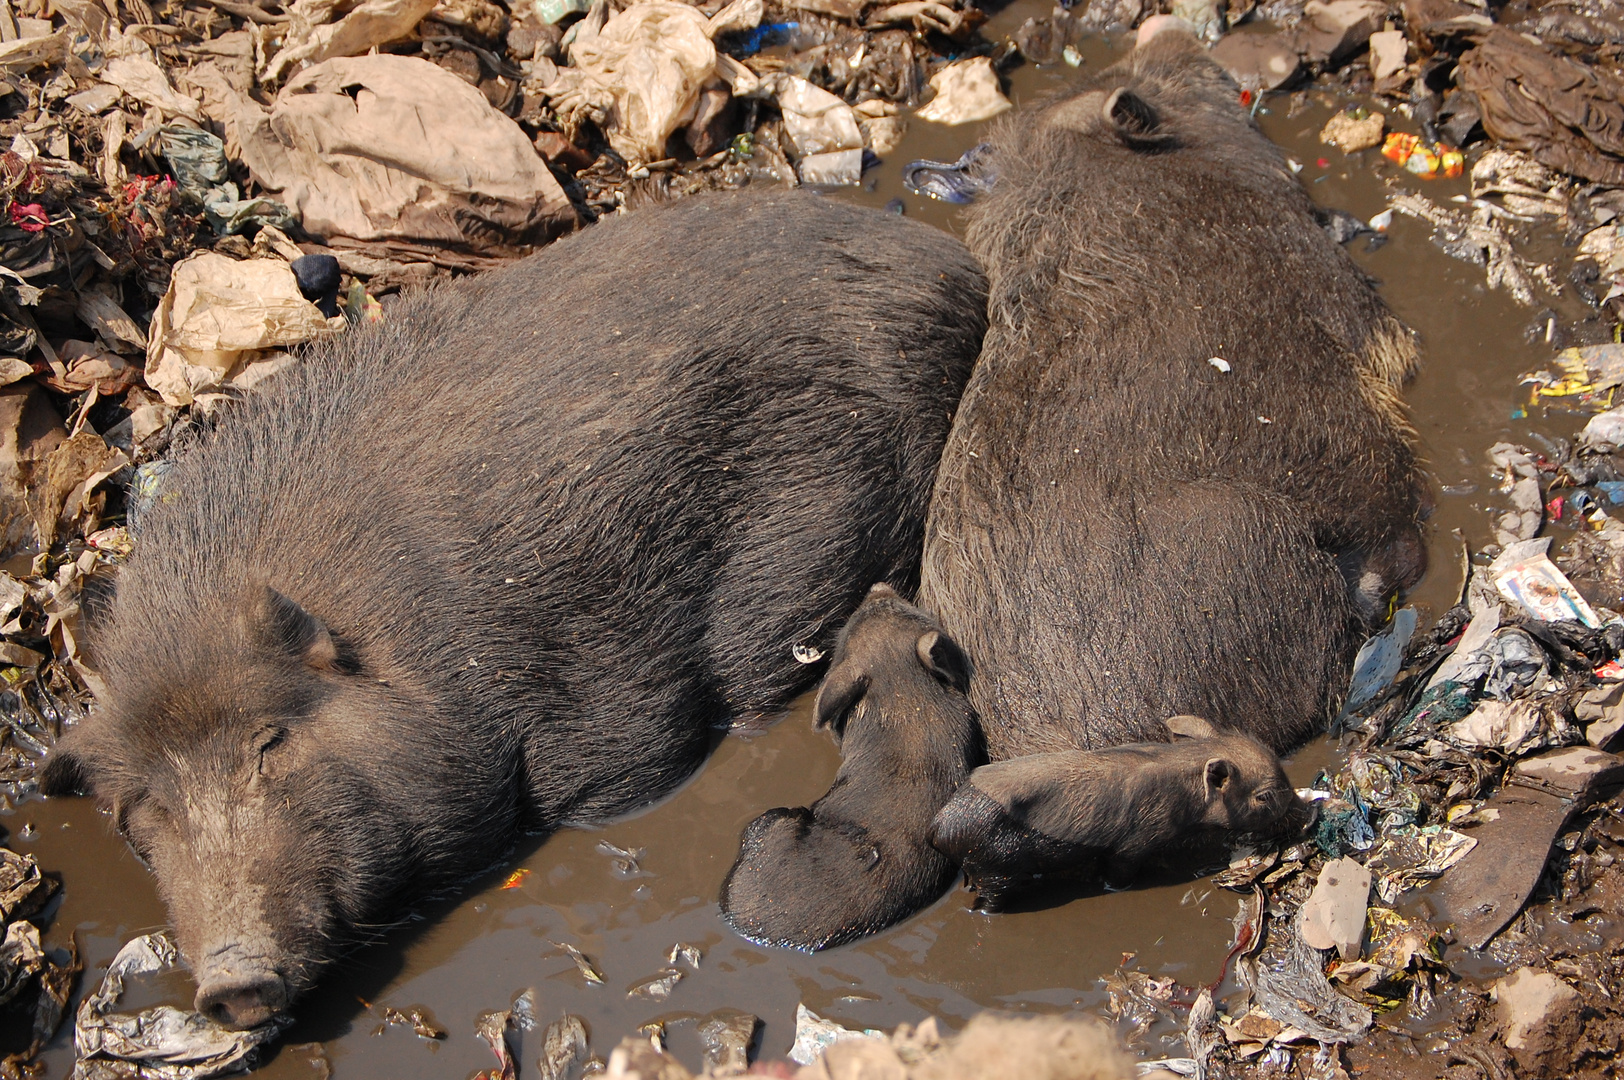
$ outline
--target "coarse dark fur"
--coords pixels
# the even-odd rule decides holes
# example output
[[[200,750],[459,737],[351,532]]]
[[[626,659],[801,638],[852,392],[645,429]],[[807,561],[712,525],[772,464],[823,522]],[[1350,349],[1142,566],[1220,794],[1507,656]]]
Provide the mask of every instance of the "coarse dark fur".
[[[1297,798],[1274,753],[1247,735],[1219,733],[1201,718],[1181,716],[1166,721],[1174,742],[1129,744],[1100,750],[1029,755],[979,767],[936,817],[931,830],[931,843],[962,864],[967,880],[978,890],[978,906],[994,911],[1040,877],[1101,872],[1106,882],[1119,887],[1131,884],[1142,864],[1159,856],[1237,834],[1276,836],[1302,827],[1308,820],[1307,807]]]
[[[752,821],[744,830],[740,853],[723,885],[722,910],[729,922],[746,937],[764,943],[812,950],[842,944],[894,924],[940,896],[957,874],[956,864],[924,840],[933,816],[985,756],[976,719],[968,703],[969,661],[929,614],[901,600],[889,586],[878,584],[844,629],[815,704],[816,726],[830,728],[840,741],[844,761],[831,787],[811,808],[775,808]]]
[[[175,467],[141,529],[94,647],[111,695],[58,749],[45,774],[50,791],[92,788],[152,867],[200,986],[199,1007],[239,1027],[282,1009],[362,926],[396,918],[404,903],[491,864],[525,831],[607,818],[667,793],[701,762],[717,727],[781,710],[819,674],[792,658],[792,645],[827,648],[875,579],[913,590],[929,491],[942,443],[984,329],[984,279],[957,241],[921,225],[797,193],[696,198],[597,225],[509,268],[403,300],[377,329],[349,333],[255,394]]]
[[[990,276],[989,333],[940,465],[927,533],[920,597],[979,667],[972,695],[994,759],[1162,739],[1162,717],[1196,713],[1283,751],[1300,744],[1330,717],[1346,687],[1354,651],[1395,590],[1415,583],[1425,564],[1419,524],[1426,495],[1397,392],[1416,362],[1413,340],[1347,255],[1318,226],[1307,194],[1240,104],[1238,88],[1187,33],[1164,32],[1092,80],[1010,115],[991,134],[992,193],[973,208],[968,241]]]

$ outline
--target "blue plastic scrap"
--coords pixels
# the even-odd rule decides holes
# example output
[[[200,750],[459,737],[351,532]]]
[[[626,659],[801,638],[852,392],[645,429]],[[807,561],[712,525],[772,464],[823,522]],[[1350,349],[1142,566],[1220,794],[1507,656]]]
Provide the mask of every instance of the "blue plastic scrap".
[[[920,160],[912,162],[905,167],[903,174],[903,184],[908,191],[942,201],[961,205],[970,203],[990,190],[996,177],[984,159],[990,147],[984,143],[971,148],[954,163]]]

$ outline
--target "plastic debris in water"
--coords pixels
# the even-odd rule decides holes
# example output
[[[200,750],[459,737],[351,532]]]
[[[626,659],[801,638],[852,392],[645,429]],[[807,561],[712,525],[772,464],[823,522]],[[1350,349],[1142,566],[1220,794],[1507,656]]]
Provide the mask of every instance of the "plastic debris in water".
[[[805,665],[809,665],[817,662],[823,658],[825,651],[814,647],[797,643],[792,646],[792,656],[796,662]]]
[[[1384,232],[1391,226],[1395,212],[1391,208],[1373,216],[1369,221],[1369,225],[1378,232]]]
[[[1382,149],[1383,157],[1402,166],[1408,171],[1425,179],[1432,179],[1440,176],[1453,179],[1463,174],[1464,158],[1460,151],[1438,143],[1425,143],[1417,136],[1393,131],[1387,136]]]
[[[686,943],[678,942],[671,947],[667,957],[668,964],[674,965],[680,962],[685,963],[696,971],[699,969],[702,954],[699,947]]]
[[[1083,62],[1083,57],[1076,47],[1071,45],[1066,45],[1062,52],[1062,57],[1065,63],[1072,67],[1079,67]]]
[[[587,956],[574,946],[566,943],[552,942],[554,946],[566,952],[574,961],[579,971],[588,983],[594,985],[604,985],[604,978],[594,967]]]
[[[159,972],[178,964],[176,948],[165,933],[138,936],[124,946],[111,963],[99,989],[85,997],[78,1010],[75,1042],[79,1059],[74,1075],[140,1076],[145,1080],[199,1080],[252,1067],[259,1046],[275,1038],[292,1020],[281,1016],[259,1027],[244,1031],[228,1030],[199,1013],[161,1005],[129,1015],[111,1011],[123,993],[126,978]]]
[[[640,866],[640,860],[646,856],[646,848],[623,849],[605,840],[600,840],[595,848],[598,853],[612,857],[612,870],[616,877],[623,879],[645,876]]]
[[[847,1028],[837,1023],[825,1019],[812,1012],[803,1003],[797,1005],[795,1039],[788,1055],[789,1059],[801,1065],[809,1065],[818,1059],[827,1048],[835,1043],[852,1039],[871,1038],[884,1038],[884,1033],[870,1029],[860,1031]]]
[[[578,1016],[566,1015],[548,1025],[544,1033],[542,1053],[537,1063],[541,1080],[571,1080],[588,1058],[588,1039],[584,1023]]]
[[[519,888],[530,874],[530,870],[526,868],[520,868],[512,872],[504,881],[500,888],[504,890]]]
[[[1396,612],[1389,626],[1380,633],[1369,638],[1361,647],[1355,659],[1354,671],[1343,710],[1344,715],[1350,714],[1375,698],[1390,685],[1402,666],[1405,648],[1417,625],[1417,613],[1414,608],[1406,607]]]
[[[652,1000],[663,1001],[668,997],[676,985],[684,976],[683,972],[674,968],[666,968],[659,973],[632,986],[627,992],[627,997],[644,997]]]
[[[960,205],[967,204],[991,189],[995,176],[984,171],[971,174],[974,168],[989,149],[988,144],[979,144],[966,152],[954,163],[920,160],[909,163],[904,169],[903,180],[905,188],[912,193]]]

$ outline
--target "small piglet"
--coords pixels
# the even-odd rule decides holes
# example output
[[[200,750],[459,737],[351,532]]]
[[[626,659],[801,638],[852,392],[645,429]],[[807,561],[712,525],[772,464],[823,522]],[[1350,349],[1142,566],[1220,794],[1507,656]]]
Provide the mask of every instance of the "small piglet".
[[[1222,833],[1280,834],[1307,823],[1307,809],[1295,794],[1275,755],[1256,739],[1238,733],[1221,733],[1201,717],[1177,716],[1165,721],[1174,742],[1128,744],[1095,751],[1072,751],[1024,756],[979,767],[937,816],[930,832],[933,845],[962,864],[967,878],[978,889],[978,906],[995,911],[1012,895],[1045,874],[1076,875],[1102,869],[1105,881],[1116,886],[1130,883],[1143,862],[1171,844],[1211,838]]]
[[[740,853],[723,886],[722,912],[739,933],[761,943],[815,950],[844,943],[888,927],[938,898],[956,877],[957,865],[927,842],[931,821],[985,756],[978,722],[966,696],[970,674],[968,658],[927,613],[905,602],[888,585],[875,585],[843,630],[815,704],[815,726],[832,730],[840,741],[844,761],[830,790],[810,808],[775,808],[753,820],[743,832]]]

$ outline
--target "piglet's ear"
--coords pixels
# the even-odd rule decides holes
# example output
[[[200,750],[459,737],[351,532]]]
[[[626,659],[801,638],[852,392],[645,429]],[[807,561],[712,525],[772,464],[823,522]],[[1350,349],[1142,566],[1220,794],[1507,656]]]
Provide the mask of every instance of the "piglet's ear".
[[[1191,715],[1179,715],[1166,719],[1165,726],[1174,737],[1195,738],[1210,738],[1217,737],[1218,733],[1211,723],[1202,717]]]
[[[41,793],[50,796],[57,796],[89,793],[90,787],[89,773],[84,760],[73,746],[67,745],[65,736],[52,751],[40,769],[38,780]]]
[[[1204,765],[1204,797],[1207,802],[1212,802],[1221,794],[1235,772],[1235,767],[1231,762],[1223,758],[1211,758]]]
[[[313,670],[338,672],[343,669],[337,644],[323,623],[293,600],[266,585],[258,606],[258,621],[272,646],[300,659]]]
[[[1147,146],[1165,142],[1168,137],[1161,129],[1161,119],[1155,108],[1128,88],[1119,87],[1106,98],[1102,107],[1102,118],[1128,145]]]
[[[917,640],[916,650],[919,660],[926,669],[948,686],[962,693],[968,693],[970,677],[970,662],[963,650],[950,638],[936,630],[929,630]]]
[[[843,663],[831,668],[820,687],[816,698],[814,728],[830,728],[842,736],[849,714],[867,692],[870,678],[853,664]]]

